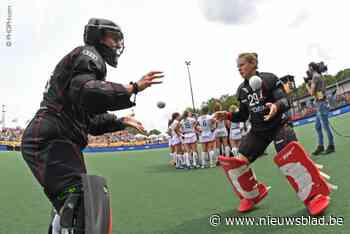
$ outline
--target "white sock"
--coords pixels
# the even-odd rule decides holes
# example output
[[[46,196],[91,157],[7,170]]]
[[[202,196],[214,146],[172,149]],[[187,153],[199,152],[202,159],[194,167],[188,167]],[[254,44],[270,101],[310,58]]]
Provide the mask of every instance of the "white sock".
[[[213,150],[209,152],[209,155],[210,165],[214,164],[214,157],[215,153]]]
[[[180,166],[186,165],[185,164],[184,156],[181,154],[179,154],[179,156]]]
[[[202,166],[205,166],[206,164],[206,163],[205,160],[206,162],[207,153],[208,152],[202,152]]]
[[[185,154],[184,152],[184,157],[186,166],[189,167],[190,167],[189,153],[188,155],[187,151]]]
[[[170,153],[170,160],[174,160],[174,154],[172,153]]]
[[[230,148],[227,144],[227,146],[225,146],[225,156],[228,156],[226,157],[230,156]]]
[[[192,153],[193,165],[196,166],[197,166],[197,157],[198,157],[196,152],[194,152]]]
[[[216,148],[214,149],[215,155],[217,158],[220,154],[220,148]]]
[[[232,152],[234,156],[237,156],[238,155],[238,151],[237,147],[233,147],[231,152]]]
[[[57,214],[55,214],[55,216],[52,222],[52,234],[60,234],[61,232],[60,220],[60,216]]]
[[[176,167],[180,167],[181,165],[181,155],[179,154],[175,154],[176,162]]]

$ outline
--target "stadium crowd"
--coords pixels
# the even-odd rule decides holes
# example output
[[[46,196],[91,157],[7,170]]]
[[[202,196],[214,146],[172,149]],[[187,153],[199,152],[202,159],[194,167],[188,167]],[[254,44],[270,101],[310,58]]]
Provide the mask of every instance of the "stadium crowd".
[[[125,130],[121,131],[105,134],[101,136],[95,136],[89,135],[89,143],[88,147],[108,147],[129,146],[133,146],[149,144],[158,144],[167,143],[166,137],[161,135],[158,137],[150,137],[139,135],[140,136],[134,135]],[[20,145],[22,136],[24,129],[19,127],[15,128],[5,128],[0,131],[0,145],[18,146]]]
[[[20,145],[21,140],[22,136],[24,130],[22,128],[18,127],[16,128],[3,128],[0,132],[0,145],[7,145],[16,146]]]
[[[311,100],[303,102],[300,102],[297,106],[299,107],[294,109],[293,110],[292,119],[295,120],[313,115],[316,111],[315,103]],[[342,106],[350,104],[350,92],[346,92],[339,95],[334,94],[336,93],[331,93],[327,95],[327,99],[329,104],[330,110],[335,109]]]

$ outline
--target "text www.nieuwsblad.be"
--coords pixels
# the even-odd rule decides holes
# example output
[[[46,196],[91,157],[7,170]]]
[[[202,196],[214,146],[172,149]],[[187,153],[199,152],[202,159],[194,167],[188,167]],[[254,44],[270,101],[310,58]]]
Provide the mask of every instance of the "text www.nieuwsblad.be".
[[[328,216],[313,217],[309,216],[289,217],[282,217],[270,216],[270,215],[262,217],[246,217],[242,216],[238,217],[222,217],[218,214],[214,214],[209,217],[209,224],[214,227],[222,225],[229,226],[295,226],[313,226],[317,225],[324,226],[340,226],[344,224],[344,217]]]

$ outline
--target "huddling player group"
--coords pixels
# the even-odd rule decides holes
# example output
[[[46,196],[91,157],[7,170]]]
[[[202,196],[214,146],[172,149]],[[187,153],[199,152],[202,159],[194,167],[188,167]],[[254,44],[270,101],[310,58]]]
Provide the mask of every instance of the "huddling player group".
[[[177,112],[173,113],[170,120],[169,119],[168,127],[170,154],[170,165],[174,165],[176,169],[186,169],[214,167],[218,165],[218,155],[233,156],[238,155],[238,149],[242,136],[246,135],[250,129],[251,125],[249,121],[236,123],[225,120],[217,120],[210,115],[208,106],[203,106],[199,117],[189,111],[184,111],[182,115]],[[214,107],[214,111],[222,111],[222,106],[218,101]],[[231,105],[230,111],[237,111],[237,106]],[[198,145],[199,143],[201,149],[199,152]]]

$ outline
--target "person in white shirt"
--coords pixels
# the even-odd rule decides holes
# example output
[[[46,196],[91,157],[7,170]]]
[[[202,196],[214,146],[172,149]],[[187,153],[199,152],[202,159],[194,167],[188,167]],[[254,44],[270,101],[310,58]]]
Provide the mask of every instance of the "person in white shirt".
[[[182,154],[183,154],[181,138],[180,126],[180,122],[179,122],[181,118],[180,114],[177,112],[176,112],[172,114],[171,124],[170,125],[170,129],[172,137],[172,145],[174,146],[175,150],[175,164],[177,169],[183,169],[183,158]]]
[[[230,124],[228,120],[218,120],[217,122],[216,120],[215,139],[216,139],[215,143],[216,151],[216,156],[225,154],[225,156],[230,156],[230,147],[228,143],[228,133],[227,128],[228,128]],[[214,106],[214,112],[220,111],[222,110],[222,106],[218,101]]]
[[[175,166],[176,159],[175,158],[176,153],[175,152],[175,146],[173,144],[172,139],[172,135],[171,131],[172,132],[170,127],[171,125],[171,120],[172,122],[171,118],[168,122],[168,128],[167,133],[169,137],[168,141],[169,141],[170,158],[169,165],[174,166]]]
[[[214,121],[212,117],[208,114],[209,108],[208,110],[208,106],[204,106],[201,111],[202,115],[198,117],[197,123],[196,126],[197,131],[200,133],[199,140],[202,145],[201,163],[201,167],[204,168],[206,167],[206,158],[208,158],[208,153],[209,155],[209,166],[211,167],[215,167],[214,158],[214,146],[215,138],[213,130],[214,126]]]
[[[238,155],[238,150],[241,139],[242,139],[241,128],[243,128],[243,122],[231,122],[230,126],[230,130],[229,139],[231,147],[231,151],[234,156]],[[238,111],[238,107],[235,105],[231,105],[229,109],[230,112],[234,112]]]
[[[197,168],[199,166],[197,162],[198,155],[197,154],[197,136],[195,130],[196,119],[192,117],[192,113],[188,111],[184,111],[182,119],[180,122],[181,130],[183,138],[183,143],[185,154],[184,152],[184,157],[187,169],[188,168],[189,169],[193,167]],[[191,164],[192,161],[192,166]]]

